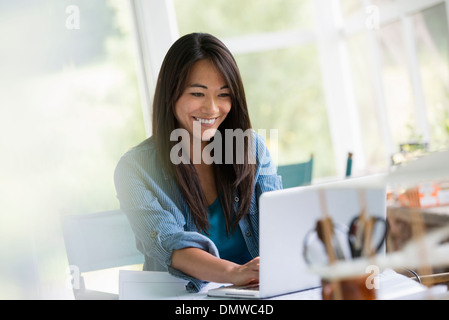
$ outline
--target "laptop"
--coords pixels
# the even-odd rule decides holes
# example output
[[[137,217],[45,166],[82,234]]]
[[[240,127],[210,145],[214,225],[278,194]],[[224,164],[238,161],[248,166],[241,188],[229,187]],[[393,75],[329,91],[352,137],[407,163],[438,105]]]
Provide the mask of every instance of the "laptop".
[[[352,219],[361,213],[362,207],[361,202],[365,203],[367,211],[370,215],[386,218],[386,190],[383,181],[384,176],[377,175],[312,186],[291,188],[263,193],[259,199],[260,239],[259,244],[260,260],[259,285],[237,286],[226,286],[208,290],[208,296],[214,297],[262,299],[316,288],[320,289],[321,281],[318,276],[308,271],[308,267],[303,255],[304,240],[309,231],[315,227],[317,221],[323,217],[322,207],[324,198],[328,214],[334,222],[348,227]]]

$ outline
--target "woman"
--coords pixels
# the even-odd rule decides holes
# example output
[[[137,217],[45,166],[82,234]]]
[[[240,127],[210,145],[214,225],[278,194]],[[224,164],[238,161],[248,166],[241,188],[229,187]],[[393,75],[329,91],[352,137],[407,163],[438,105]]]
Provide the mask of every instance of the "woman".
[[[233,56],[221,41],[209,34],[193,33],[181,37],[170,48],[161,67],[153,103],[153,133],[151,137],[129,151],[120,159],[115,172],[115,184],[121,208],[126,214],[136,236],[138,248],[145,256],[144,270],[165,270],[176,276],[189,280],[187,291],[198,292],[208,281],[240,285],[257,282],[259,276],[258,221],[258,200],[262,192],[281,189],[281,183],[264,142],[251,128],[244,90],[239,71]]]

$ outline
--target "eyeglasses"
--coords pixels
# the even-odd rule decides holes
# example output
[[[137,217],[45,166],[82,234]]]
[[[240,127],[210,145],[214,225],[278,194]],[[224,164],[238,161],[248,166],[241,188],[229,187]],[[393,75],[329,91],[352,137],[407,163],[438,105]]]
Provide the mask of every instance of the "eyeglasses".
[[[303,245],[303,256],[306,262],[311,265],[325,265],[329,264],[331,260],[346,260],[356,258],[363,256],[370,256],[378,252],[382,247],[385,241],[388,229],[388,225],[387,220],[379,217],[369,216],[363,211],[361,214],[353,218],[349,224],[349,228],[342,224],[335,223],[328,217],[317,221],[316,227],[307,233]],[[330,244],[326,247],[326,241]],[[331,252],[328,251],[331,247]]]

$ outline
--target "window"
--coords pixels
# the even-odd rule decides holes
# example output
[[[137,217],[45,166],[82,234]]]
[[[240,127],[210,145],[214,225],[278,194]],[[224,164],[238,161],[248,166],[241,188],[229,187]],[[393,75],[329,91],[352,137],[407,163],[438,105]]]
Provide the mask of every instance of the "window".
[[[313,11],[310,1],[284,0],[249,0],[245,1],[231,0],[217,0],[212,3],[206,3],[201,0],[174,0],[175,8],[179,29],[181,34],[192,32],[208,32],[220,38],[237,37],[247,34],[253,34],[271,32],[295,29],[305,29],[312,28],[314,24],[313,19]]]
[[[399,144],[418,139],[420,133],[416,131],[417,125],[416,119],[414,115],[414,103],[413,90],[410,77],[408,72],[407,55],[406,47],[400,22],[395,22],[381,28],[379,32],[379,36],[383,60],[383,80],[385,91],[386,106],[388,111],[389,126],[393,135],[393,141],[395,145],[399,146]]]
[[[443,148],[448,146],[449,134],[449,45],[447,12],[444,4],[440,4],[413,15],[413,25],[416,37],[417,52],[425,99],[425,105],[427,112],[427,119],[431,132],[432,143],[435,149]]]
[[[8,106],[9,124],[5,123],[4,132],[13,132],[7,150],[13,150],[12,166],[21,166],[21,177],[33,184],[41,181],[41,188],[48,200],[40,198],[37,202],[50,202],[67,212],[85,212],[116,208],[115,191],[111,174],[121,154],[134,144],[145,138],[138,89],[130,15],[125,4],[120,1],[78,1],[76,7],[79,12],[79,29],[70,29],[70,17],[73,11],[68,10],[71,1],[42,1],[21,1],[5,4],[1,12],[9,28],[2,28],[4,39],[11,39],[11,42],[2,42],[2,52],[9,52],[11,56],[1,61],[9,71],[7,96],[3,95],[1,105]],[[16,172],[7,174],[8,180],[17,181],[17,176]]]
[[[431,1],[375,0],[369,1],[341,0],[343,15],[342,38],[348,49],[352,80],[358,108],[360,112],[361,132],[364,141],[366,161],[365,171],[383,171],[391,165],[391,156],[400,150],[400,144],[417,143],[427,143],[430,151],[449,148],[449,81],[449,34],[447,1]]]
[[[59,231],[59,215],[66,213],[85,213],[118,208],[113,179],[114,169],[121,155],[129,148],[146,138],[137,82],[131,15],[125,2],[120,0],[100,1],[81,0],[75,1],[21,0],[0,2],[0,58],[1,108],[0,127],[2,132],[1,147],[4,152],[0,174],[2,181],[2,213],[0,217],[0,247],[1,259],[9,262],[10,270],[2,270],[0,277],[2,289],[0,297],[34,298],[31,282],[33,271],[40,270],[40,279],[44,282],[56,274],[64,277],[60,269],[64,251]],[[45,265],[33,266],[36,261]]]
[[[247,93],[254,128],[278,129],[278,163],[282,164],[304,161],[312,152],[316,157],[315,178],[339,176],[344,168],[346,152],[354,152],[353,176],[387,171],[392,162],[392,156],[400,150],[400,145],[412,142],[428,143],[430,151],[449,147],[448,88],[448,37],[447,1],[429,0],[417,1],[395,0],[342,0],[330,3],[323,1],[267,1],[263,3],[223,1],[207,3],[190,0],[173,0],[180,34],[198,31],[210,32],[220,37],[234,53],[241,69]]]
[[[207,32],[215,35],[225,42],[234,54],[240,69],[245,87],[252,124],[255,130],[265,129],[269,149],[270,147],[270,129],[278,129],[277,159],[279,165],[307,161],[312,153],[315,157],[314,178],[336,175],[334,157],[323,92],[318,53],[314,31],[314,9],[311,1],[281,0],[217,1],[209,2],[194,0],[174,0],[175,9],[180,36],[191,32]]]
[[[382,132],[381,127],[381,115],[379,112],[376,90],[376,84],[373,77],[378,70],[372,70],[376,67],[366,62],[371,56],[369,37],[365,34],[358,34],[349,38],[347,42],[349,54],[351,58],[351,69],[353,80],[356,103],[360,111],[359,118],[363,143],[363,151],[366,158],[366,162],[372,167],[377,168],[384,168],[390,164],[386,158],[387,151],[384,144],[385,139],[378,133]]]
[[[341,0],[341,8],[342,14],[345,19],[361,11],[362,9],[362,2],[359,0]]]

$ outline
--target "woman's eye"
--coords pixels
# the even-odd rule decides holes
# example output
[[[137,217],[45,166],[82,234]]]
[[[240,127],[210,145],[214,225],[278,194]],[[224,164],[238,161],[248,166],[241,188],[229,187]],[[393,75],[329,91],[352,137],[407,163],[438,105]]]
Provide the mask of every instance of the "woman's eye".
[[[219,97],[224,98],[230,97],[230,94],[228,93],[223,93],[219,95]]]
[[[194,92],[190,94],[195,97],[201,97],[205,95],[202,93]]]

